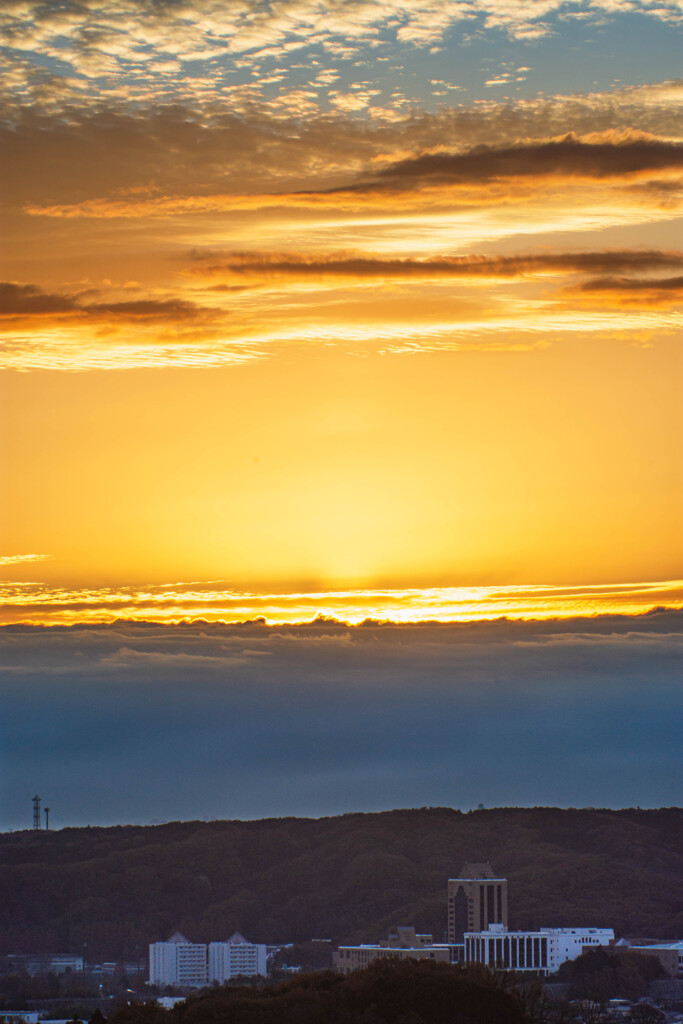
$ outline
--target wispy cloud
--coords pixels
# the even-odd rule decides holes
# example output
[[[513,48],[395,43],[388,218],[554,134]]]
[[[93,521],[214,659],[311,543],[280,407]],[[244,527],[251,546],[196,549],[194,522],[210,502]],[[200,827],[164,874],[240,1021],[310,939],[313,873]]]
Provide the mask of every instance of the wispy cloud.
[[[507,256],[441,256],[395,259],[360,254],[252,252],[225,254],[194,252],[179,289],[208,298],[207,305],[181,297],[153,298],[143,294],[135,300],[90,301],[93,292],[73,294],[44,291],[32,284],[0,283],[0,365],[9,369],[91,370],[173,366],[192,368],[222,366],[263,358],[281,346],[333,345],[356,351],[367,349],[398,353],[469,349],[517,351],[547,343],[547,336],[615,333],[633,339],[683,327],[683,312],[676,309],[681,294],[680,279],[663,273],[683,266],[682,252],[658,250],[610,250],[601,252],[536,253]],[[475,284],[514,284],[516,291],[499,295],[494,289],[482,294]],[[378,283],[385,289],[369,308],[363,294]],[[447,288],[461,285],[471,290],[456,297]],[[397,292],[391,301],[386,288]],[[260,296],[268,291],[266,307]],[[533,289],[525,298],[520,290]]]
[[[623,309],[613,308],[581,311],[549,303],[530,304],[521,300],[496,316],[485,310],[465,312],[457,319],[423,322],[415,317],[397,318],[350,319],[348,308],[344,319],[335,322],[321,311],[316,318],[292,317],[286,324],[278,323],[277,306],[270,309],[270,323],[258,327],[246,324],[185,332],[177,328],[160,333],[155,329],[113,332],[97,338],[90,330],[51,325],[50,329],[6,332],[0,355],[0,366],[6,369],[79,371],[174,367],[203,368],[233,365],[264,358],[278,346],[338,346],[357,353],[371,348],[384,353],[411,354],[435,351],[524,351],[548,344],[548,336],[616,334],[622,338],[651,341],[652,335],[683,329],[683,312],[652,308]]]
[[[169,584],[138,588],[65,590],[37,584],[6,584],[2,586],[5,608],[3,621],[54,624],[109,622],[119,619],[165,622],[200,619],[234,622],[263,618],[271,623],[305,622],[321,617],[355,624],[370,619],[403,623],[427,621],[476,621],[503,617],[522,619],[563,618],[576,615],[641,614],[657,606],[683,607],[683,581],[580,586],[522,586],[346,590],[303,593],[263,593],[239,591],[213,584]]]
[[[52,556],[45,554],[30,553],[25,554],[0,555],[0,566],[10,566],[19,564],[44,561],[51,558]]]

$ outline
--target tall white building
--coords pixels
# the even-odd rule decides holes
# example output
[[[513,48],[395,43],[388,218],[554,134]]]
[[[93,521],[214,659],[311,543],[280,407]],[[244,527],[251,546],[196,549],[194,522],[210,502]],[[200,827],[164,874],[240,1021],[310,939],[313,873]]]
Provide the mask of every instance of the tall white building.
[[[267,955],[266,945],[250,943],[239,932],[235,932],[227,941],[210,943],[208,949],[208,974],[209,982],[217,981],[221,983],[241,975],[245,976],[266,975],[267,971],[266,959]]]
[[[537,931],[509,931],[502,924],[495,924],[483,931],[465,933],[465,961],[482,963],[494,969],[536,973],[546,975],[555,973],[563,962],[575,959],[588,949],[610,945],[614,940],[613,929],[585,928],[543,928]]]
[[[150,983],[161,986],[168,985],[184,987],[200,987],[207,984],[208,979],[207,962],[207,948],[205,944],[191,943],[181,932],[175,932],[167,941],[150,944],[149,950],[150,964]]]

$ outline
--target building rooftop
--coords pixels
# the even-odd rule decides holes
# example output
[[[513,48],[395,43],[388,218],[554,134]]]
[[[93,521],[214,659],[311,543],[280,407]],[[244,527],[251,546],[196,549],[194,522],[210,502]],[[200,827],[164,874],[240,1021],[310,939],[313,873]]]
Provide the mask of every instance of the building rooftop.
[[[494,879],[496,876],[490,862],[467,862],[464,865],[458,877],[468,879]]]
[[[654,949],[661,949],[678,950],[683,952],[683,940],[679,940],[675,941],[658,943],[650,943],[638,945],[634,944],[634,945],[629,944],[630,948],[641,950]]]

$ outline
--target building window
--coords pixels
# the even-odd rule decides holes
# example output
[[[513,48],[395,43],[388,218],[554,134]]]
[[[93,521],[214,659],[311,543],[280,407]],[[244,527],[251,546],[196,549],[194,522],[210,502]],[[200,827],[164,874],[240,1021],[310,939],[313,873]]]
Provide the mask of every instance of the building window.
[[[495,908],[495,886],[490,883],[487,887],[487,923],[496,923]]]

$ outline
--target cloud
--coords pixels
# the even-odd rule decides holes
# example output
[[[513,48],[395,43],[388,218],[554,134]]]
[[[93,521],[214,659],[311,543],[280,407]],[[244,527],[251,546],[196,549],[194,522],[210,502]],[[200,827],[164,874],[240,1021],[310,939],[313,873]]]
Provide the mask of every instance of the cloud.
[[[248,817],[289,814],[323,814],[414,805],[595,805],[674,804],[680,723],[675,713],[683,613],[660,612],[645,616],[614,615],[547,621],[344,627],[328,624],[280,629],[258,624],[231,626],[204,623],[171,627],[128,623],[104,627],[2,629],[3,651],[8,669],[3,675],[2,826],[29,827],[26,780],[50,802],[56,824],[100,824],[153,818]],[[245,651],[268,653],[236,664]]]
[[[598,183],[621,182],[625,184],[683,171],[683,144],[650,137],[619,136],[612,133],[588,140],[571,136],[510,146],[479,146],[466,152],[430,152],[386,166],[358,181],[327,189],[290,192],[107,198],[86,200],[82,203],[49,205],[28,204],[24,211],[35,216],[117,218],[231,211],[252,211],[277,208],[324,210],[355,210],[372,208],[382,201],[398,208],[419,208],[490,202],[520,202],[531,198],[526,180],[548,184],[556,179],[566,184],[579,180]]]
[[[199,306],[186,300],[178,299],[154,300],[150,298],[133,301],[91,304],[79,307],[89,315],[136,320],[143,319],[176,321],[197,318],[223,311]]]
[[[482,255],[390,259],[357,253],[321,254],[265,252],[209,253],[190,253],[193,263],[187,272],[193,277],[224,282],[210,286],[211,291],[230,291],[239,287],[265,289],[277,295],[287,282],[311,291],[318,284],[322,294],[329,288],[396,282],[403,286],[445,282],[499,281],[530,282],[581,275],[584,280],[557,288],[552,295],[552,305],[529,301],[526,308],[527,317],[517,319],[517,329],[523,331],[534,322],[547,330],[563,310],[576,318],[564,324],[567,331],[588,327],[567,300],[576,299],[596,310],[641,309],[676,307],[683,292],[683,277],[649,276],[645,277],[615,276],[621,271],[636,271],[653,275],[667,270],[683,268],[683,252],[636,249],[595,252],[541,253],[491,257]],[[488,321],[485,325],[479,313],[479,329],[490,334],[496,330],[495,298],[490,296]],[[469,314],[463,310],[461,328],[453,327],[461,336],[466,324],[478,316],[473,307]],[[594,320],[593,327],[597,330],[606,328],[607,323]],[[425,330],[423,347],[430,345],[429,330]]]
[[[194,651],[159,651],[139,650],[129,647],[122,647],[115,651],[102,655],[99,659],[99,665],[103,668],[118,668],[131,666],[146,669],[152,669],[157,666],[171,670],[179,669],[196,671],[207,670],[222,670],[240,667],[250,664],[253,660],[270,656],[270,652],[265,650],[252,650],[244,649],[227,653],[211,654]]]
[[[434,49],[458,23],[466,22],[480,33],[504,34],[521,41],[538,39],[554,31],[555,19],[573,6],[570,0],[536,0],[532,5],[518,0],[473,0],[465,6],[460,0],[359,0],[350,5],[346,0],[272,0],[266,4],[251,0],[229,5],[212,0],[197,0],[179,7],[175,0],[161,0],[156,3],[90,0],[87,4],[72,0],[56,5],[46,0],[4,0],[0,14],[8,71],[6,89],[19,105],[61,106],[83,96],[94,102],[123,95],[135,103],[152,95],[176,101],[192,96],[215,98],[230,82],[230,75],[243,68],[258,68],[270,58],[281,62],[294,50],[337,55],[341,60],[371,55],[378,44]],[[628,10],[661,23],[681,23],[680,9],[675,0],[630,0]],[[592,22],[613,18],[622,11],[609,0],[593,0],[582,13]]]
[[[30,554],[0,555],[0,566],[3,566],[42,561],[49,559],[53,556],[44,554],[28,553]]]
[[[584,282],[566,291],[592,298],[610,299],[619,305],[648,306],[665,306],[678,304],[683,297],[683,276],[665,278],[600,277]]]
[[[548,253],[489,257],[482,255],[392,259],[354,254],[308,254],[304,253],[248,252],[226,254],[216,263],[216,253],[202,254],[200,250],[190,254],[196,265],[190,271],[196,275],[210,277],[220,275],[239,278],[277,278],[338,277],[352,279],[379,278],[383,279],[512,278],[577,273],[617,272],[625,269],[659,270],[683,267],[683,252],[654,250],[609,250],[600,252]],[[659,279],[649,282],[655,288]]]
[[[681,266],[679,254],[652,250],[452,257],[513,234],[548,235],[554,231],[586,231],[664,221],[683,208],[683,144],[635,131],[602,131],[502,144],[464,145],[478,134],[506,136],[532,125],[531,108],[492,106],[441,117],[416,116],[402,126],[361,131],[349,118],[319,118],[298,126],[254,110],[243,121],[219,107],[201,125],[196,110],[188,120],[183,109],[125,118],[108,110],[68,125],[33,114],[29,129],[14,132],[14,181],[23,182],[23,169],[52,164],[40,140],[72,155],[93,150],[134,156],[119,190],[95,168],[88,189],[101,179],[104,194],[72,202],[26,202],[25,212],[52,220],[126,219],[129,224],[100,227],[43,224],[45,231],[68,231],[74,240],[101,229],[152,255],[157,264],[171,251],[206,241],[209,253],[218,238],[235,238],[238,247],[258,243],[266,215],[273,254],[243,251],[195,261],[194,271],[171,288],[148,286],[134,296],[112,287],[102,294],[8,282],[0,295],[5,304],[3,366],[18,369],[86,370],[160,366],[214,367],[262,358],[277,345],[330,344],[357,350],[370,346],[392,353],[485,347],[515,351],[543,344],[562,333],[619,333],[634,340],[680,327],[683,319],[671,306],[672,288],[626,301],[626,291],[580,290],[573,310],[565,299],[532,291],[527,300],[504,303],[501,288],[482,301],[481,289],[446,297],[445,282],[529,281],[565,274],[598,278],[672,276]],[[382,282],[413,300],[393,303],[390,311],[370,302],[372,286]],[[248,183],[244,192],[214,192],[218,174]],[[141,180],[142,168],[173,177],[167,189]],[[309,187],[281,190],[286,176],[300,175]],[[258,306],[254,288],[270,290],[269,303]],[[296,239],[301,249],[289,253],[278,242]],[[459,149],[454,148],[448,131],[461,132]],[[54,181],[72,180],[64,164]],[[357,248],[371,240],[373,253]],[[196,187],[189,195],[185,177]]]
[[[93,665],[108,666],[117,662],[139,667],[141,674],[153,660],[180,669],[194,667],[210,674],[244,656],[275,657],[296,667],[303,658],[312,661],[327,656],[321,648],[350,657],[372,657],[372,651],[416,649],[426,661],[448,658],[454,648],[460,649],[465,657],[479,647],[538,646],[580,646],[584,644],[667,645],[672,652],[678,648],[683,638],[683,609],[656,609],[645,614],[618,613],[560,618],[515,620],[501,618],[454,622],[378,623],[367,620],[354,626],[319,618],[310,624],[268,625],[263,619],[231,624],[205,621],[171,624],[125,621],[107,625],[79,623],[67,626],[12,625],[0,627],[8,670],[44,671],[48,665],[68,676],[75,671],[87,675]]]
[[[194,319],[216,314],[219,310],[202,307],[183,299],[145,299],[104,303],[83,303],[79,297],[44,292],[38,286],[31,284],[18,284],[11,282],[0,282],[0,317],[17,318],[45,317],[57,314],[76,314],[76,320],[85,317],[106,321],[112,320],[133,321],[165,321],[174,322]]]
[[[341,186],[378,164],[396,165],[403,154],[417,155],[440,149],[462,154],[479,146],[507,149],[522,140],[546,142],[573,132],[579,137],[616,138],[625,131],[650,132],[665,142],[681,138],[680,104],[683,93],[682,83],[661,83],[651,86],[574,96],[555,96],[509,102],[489,102],[446,109],[434,114],[414,107],[390,121],[358,123],[354,116],[308,111],[305,117],[261,101],[251,88],[249,94],[223,93],[210,100],[166,103],[150,100],[133,108],[123,99],[91,108],[83,101],[72,102],[62,116],[57,109],[42,110],[25,102],[1,130],[3,190],[8,201],[35,206],[70,204],[92,198],[128,199],[132,190],[144,190],[138,197],[188,196],[188,181],[198,196],[245,192],[290,191]],[[49,165],[51,173],[47,182],[43,169]],[[81,173],[87,161],[88,175]]]
[[[442,319],[420,319],[412,302],[408,311],[405,303],[380,319],[375,311],[355,310],[350,302],[344,302],[343,316],[332,319],[324,304],[303,313],[295,308],[292,316],[285,303],[271,304],[261,323],[237,322],[229,324],[193,322],[188,326],[141,321],[118,325],[101,321],[101,333],[93,332],[89,320],[80,325],[49,323],[44,330],[21,320],[5,332],[1,364],[6,369],[76,371],[169,367],[200,368],[227,366],[266,357],[278,345],[335,345],[357,353],[371,348],[382,353],[405,354],[452,351],[525,352],[548,344],[548,335],[615,334],[621,339],[639,340],[683,328],[683,311],[650,308],[621,310],[606,302],[599,310],[540,300],[519,303],[512,309],[480,307],[465,302]]]
[[[251,593],[213,584],[157,585],[140,588],[70,590],[38,584],[1,584],[5,622],[71,623],[80,622],[110,622],[116,619],[171,621],[204,619],[211,621],[243,622],[264,616],[270,622],[294,623],[309,621],[321,616],[340,622],[359,623],[369,618],[397,622],[486,620],[505,616],[513,618],[558,618],[620,610],[628,614],[642,613],[658,605],[679,606],[683,601],[683,582],[674,581],[592,586],[518,586],[368,590],[297,593]]]
[[[31,284],[20,285],[12,282],[0,282],[0,316],[18,316],[47,315],[57,313],[70,312],[78,308],[75,299],[69,296],[46,293],[36,286]]]
[[[654,633],[639,631],[635,629],[627,632],[613,632],[609,633],[591,632],[579,632],[551,633],[531,639],[518,639],[513,641],[515,647],[530,647],[549,646],[572,647],[590,645],[608,645],[621,646],[628,643],[639,644],[649,644],[661,651],[663,643],[673,648],[683,643],[683,633]]]
[[[616,178],[664,170],[677,170],[683,168],[683,144],[647,137],[636,138],[630,133],[624,136],[609,136],[587,140],[570,135],[544,142],[524,143],[508,147],[481,146],[465,153],[431,153],[401,161],[380,171],[375,182],[360,187],[400,187],[418,182],[456,183],[488,182],[506,178],[558,176],[564,178]]]
[[[25,370],[49,369],[64,371],[79,371],[97,369],[124,369],[173,365],[197,366],[238,364],[257,357],[256,346],[251,342],[243,322],[226,331],[226,322],[230,319],[229,310],[213,305],[202,305],[177,296],[173,297],[86,302],[84,297],[93,295],[92,289],[74,296],[44,292],[34,284],[0,284],[0,365],[6,368]]]

